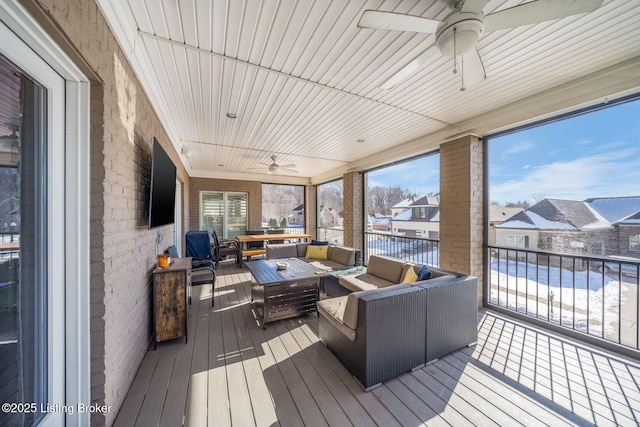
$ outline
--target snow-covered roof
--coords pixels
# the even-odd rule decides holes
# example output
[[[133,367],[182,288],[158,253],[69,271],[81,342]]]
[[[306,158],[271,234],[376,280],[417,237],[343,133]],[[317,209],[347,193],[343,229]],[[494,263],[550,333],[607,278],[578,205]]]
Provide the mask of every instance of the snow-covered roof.
[[[639,213],[640,213],[640,196],[635,196],[633,197],[622,197],[600,198],[593,198],[585,200],[586,204],[599,213],[610,223],[617,223],[622,221]]]
[[[415,200],[413,197],[411,197],[403,200],[392,206],[392,210],[394,208],[405,208],[412,204]]]
[[[409,209],[397,215],[392,218],[393,221],[410,221],[412,216],[412,211]]]
[[[498,228],[534,229],[545,230],[577,230],[577,228],[571,224],[566,222],[550,220],[543,217],[531,211],[524,211],[495,227]]]
[[[515,215],[495,228],[537,229],[542,230],[588,230],[606,228],[612,226],[606,219],[595,210],[584,202],[578,201],[558,199],[545,199],[526,210]]]

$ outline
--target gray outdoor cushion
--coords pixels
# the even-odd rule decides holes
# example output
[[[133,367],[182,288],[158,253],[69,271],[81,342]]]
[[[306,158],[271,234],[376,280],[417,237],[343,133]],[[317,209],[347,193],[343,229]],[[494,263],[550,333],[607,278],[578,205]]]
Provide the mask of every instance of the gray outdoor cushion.
[[[306,254],[309,243],[307,242],[301,242],[303,243],[299,243],[295,244],[297,249],[297,257],[302,258],[304,258]]]
[[[335,271],[343,269],[344,265],[331,260],[323,260],[311,259],[301,258],[306,262],[314,267],[319,268],[325,271]]]
[[[339,284],[353,292],[386,287],[396,284],[398,282],[392,282],[367,273],[366,273],[355,276],[351,275],[343,275],[339,276]]]
[[[335,246],[337,247],[333,247],[330,257],[331,260],[336,262],[345,266],[351,266],[355,265],[355,250],[353,249],[341,247]]]
[[[367,267],[367,273],[372,275],[394,283],[399,283],[402,279],[401,275],[403,271],[404,261],[388,257],[377,255],[370,255]]]
[[[320,301],[317,305],[318,313],[327,319],[335,327],[345,335],[349,340],[354,341],[356,337],[356,332],[354,328],[351,328],[344,323],[343,318],[347,301],[347,296],[343,296],[341,297],[331,298]]]
[[[266,247],[266,253],[267,259],[292,258],[297,257],[297,250],[295,244],[268,244]]]

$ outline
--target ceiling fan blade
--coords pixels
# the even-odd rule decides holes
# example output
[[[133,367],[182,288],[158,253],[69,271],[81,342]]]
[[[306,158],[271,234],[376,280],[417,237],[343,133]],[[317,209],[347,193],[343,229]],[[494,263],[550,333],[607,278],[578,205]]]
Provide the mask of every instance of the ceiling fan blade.
[[[286,165],[277,165],[281,168],[288,169],[295,168],[298,166],[294,164],[288,164]]]
[[[485,30],[490,31],[505,29],[557,19],[582,13],[590,12],[598,8],[603,2],[603,0],[537,0],[494,13],[490,14],[485,17]]]
[[[465,12],[474,13],[478,14],[482,12],[483,9],[490,0],[465,0],[461,9],[461,12]]]
[[[480,83],[486,79],[485,69],[478,51],[475,47],[462,55],[463,64],[462,69],[463,79],[465,87],[471,87]]]
[[[443,23],[439,21],[412,15],[400,14],[401,13],[379,11],[375,10],[366,10],[363,14],[358,23],[358,28],[363,28],[387,30],[404,31],[424,33],[435,33]]]
[[[389,90],[405,79],[417,71],[433,57],[439,53],[438,47],[434,44],[414,59],[381,85],[379,89]]]

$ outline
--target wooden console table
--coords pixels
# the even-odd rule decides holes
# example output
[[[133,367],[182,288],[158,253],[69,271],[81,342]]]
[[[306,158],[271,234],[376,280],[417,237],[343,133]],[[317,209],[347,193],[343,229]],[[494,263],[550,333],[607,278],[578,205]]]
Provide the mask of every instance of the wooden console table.
[[[168,267],[162,268],[157,267],[153,272],[153,300],[154,334],[156,343],[167,340],[183,337],[187,340],[187,328],[189,313],[189,306],[188,301],[191,288],[191,257],[175,258]]]

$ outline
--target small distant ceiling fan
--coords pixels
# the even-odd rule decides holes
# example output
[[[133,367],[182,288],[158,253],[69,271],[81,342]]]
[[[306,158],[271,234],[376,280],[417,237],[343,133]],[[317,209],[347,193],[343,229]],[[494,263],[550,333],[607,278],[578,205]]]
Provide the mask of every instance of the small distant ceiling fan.
[[[272,154],[271,158],[272,162],[271,164],[260,162],[261,165],[267,166],[269,173],[274,174],[283,171],[298,173],[295,169],[297,166],[294,164],[281,165],[277,164],[277,156]]]
[[[533,1],[487,15],[483,14],[482,10],[490,0],[446,0],[447,5],[454,10],[442,21],[411,15],[373,10],[365,10],[358,24],[359,28],[431,33],[436,33],[436,42],[381,85],[381,89],[390,89],[415,72],[437,54],[454,59],[453,73],[457,74],[460,67],[462,81],[461,92],[467,87],[482,82],[486,77],[485,70],[476,45],[484,31],[494,31],[532,24],[593,11],[602,4],[604,0],[541,0]]]

